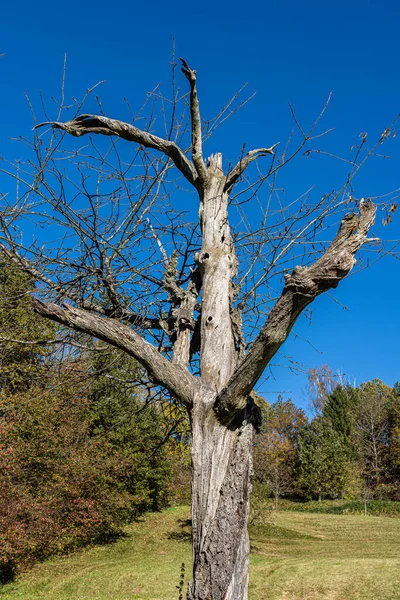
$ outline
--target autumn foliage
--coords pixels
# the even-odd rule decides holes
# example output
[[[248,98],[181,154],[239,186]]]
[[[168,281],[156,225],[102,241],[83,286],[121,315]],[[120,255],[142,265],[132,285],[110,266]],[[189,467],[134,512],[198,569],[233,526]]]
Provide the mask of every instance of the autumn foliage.
[[[30,308],[27,292],[32,288],[32,282],[18,270],[3,264],[0,279],[0,357],[0,583],[9,580],[18,568],[57,553],[69,551],[89,543],[109,541],[120,534],[122,525],[144,511],[162,508],[167,500],[167,485],[170,467],[164,459],[163,441],[165,434],[159,410],[151,406],[144,410],[144,404],[135,387],[125,385],[122,378],[127,366],[117,353],[106,348],[98,352],[94,344],[90,352],[54,352],[54,346],[18,343],[19,338],[28,342],[52,339],[58,335],[56,329],[34,314]],[[130,364],[130,372],[135,373],[135,364]]]
[[[144,511],[162,506],[165,499],[166,466],[159,456],[150,457],[150,445],[156,446],[161,437],[161,428],[154,415],[141,417],[142,432],[147,426],[148,431],[141,435],[131,428],[128,447],[123,447],[117,440],[101,434],[93,428],[94,414],[87,395],[81,395],[64,388],[58,392],[33,386],[30,390],[3,398],[0,407],[0,481],[0,576],[3,581],[9,578],[17,567],[56,553],[68,551],[89,543],[108,541],[120,534],[122,525]]]

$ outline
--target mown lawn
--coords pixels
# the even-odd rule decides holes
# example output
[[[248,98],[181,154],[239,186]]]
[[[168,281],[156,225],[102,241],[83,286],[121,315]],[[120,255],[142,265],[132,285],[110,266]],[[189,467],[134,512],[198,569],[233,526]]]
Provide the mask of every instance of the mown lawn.
[[[250,600],[400,600],[400,519],[346,514],[338,515],[283,511],[273,516],[271,523],[264,526],[251,528],[251,571]],[[14,583],[0,588],[0,599],[51,600],[177,600],[180,566],[183,561],[189,569],[191,554],[188,525],[189,509],[182,507],[169,509],[160,514],[149,514],[144,521],[128,526],[127,537],[112,545],[94,548],[38,565],[31,571],[23,575]]]
[[[359,515],[338,515],[286,512],[282,512],[274,516],[273,524],[264,530],[252,531],[252,549],[250,598],[260,600],[400,600],[400,519],[381,517],[366,517]]]

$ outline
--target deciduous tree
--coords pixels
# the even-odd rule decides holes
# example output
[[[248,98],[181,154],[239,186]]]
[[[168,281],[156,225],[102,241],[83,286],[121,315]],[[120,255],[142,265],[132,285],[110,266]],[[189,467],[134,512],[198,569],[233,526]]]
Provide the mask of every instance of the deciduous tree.
[[[322,415],[326,403],[330,395],[335,389],[338,384],[337,378],[329,365],[325,364],[318,367],[311,368],[308,372],[308,377],[307,392],[316,415]]]
[[[370,490],[369,495],[381,484],[385,482],[389,440],[388,431],[388,406],[393,393],[392,389],[378,379],[361,384],[360,388],[359,401],[356,409],[355,420],[354,440],[359,454],[362,472],[365,483],[365,488]]]
[[[390,399],[387,407],[388,413],[388,436],[389,452],[388,463],[390,482],[395,486],[396,492],[396,499],[400,498],[400,384],[396,383],[393,389],[393,393]]]
[[[278,510],[279,498],[284,494],[293,490],[296,465],[297,459],[298,441],[300,433],[307,423],[307,418],[303,411],[295,406],[291,400],[285,401],[280,397],[277,402],[269,408],[261,434],[257,437],[254,454],[254,470],[255,478],[261,482],[266,483],[272,492],[275,499],[275,510]]]
[[[170,470],[164,454],[164,441],[168,438],[157,406],[146,407],[146,403],[137,395],[135,384],[139,370],[133,359],[103,344],[91,344],[90,349],[61,352],[61,348],[55,353],[46,345],[56,333],[52,321],[46,321],[32,311],[29,300],[33,285],[22,271],[4,261],[0,301],[0,342],[2,383],[0,397],[0,584],[12,578],[18,569],[50,555],[97,541],[107,541],[120,533],[122,525],[145,510],[158,509],[165,505]]]
[[[291,108],[295,132],[287,144],[271,139],[262,147],[247,150],[240,141],[232,153],[239,156],[232,164],[218,152],[206,157],[204,149],[214,131],[234,109],[237,95],[210,121],[201,120],[196,72],[182,60],[182,68],[189,92],[182,95],[176,85],[176,64],[173,68],[173,99],[168,104],[158,87],[148,96],[146,107],[126,122],[104,116],[101,103],[97,114],[81,114],[81,104],[67,110],[77,112],[65,121],[66,102],[63,95],[58,116],[42,124],[48,131],[36,130],[31,159],[16,169],[2,168],[19,181],[16,203],[4,202],[1,220],[1,250],[39,283],[33,302],[38,315],[102,340],[135,358],[146,370],[157,394],[157,386],[167,391],[173,400],[188,411],[191,427],[193,547],[193,575],[188,594],[190,600],[245,600],[247,596],[249,549],[247,529],[254,426],[260,417],[251,392],[288,336],[300,315],[318,296],[336,287],[354,266],[356,254],[367,241],[377,210],[372,199],[355,199],[353,184],[360,167],[393,132],[388,127],[372,146],[363,134],[348,161],[343,185],[332,191],[332,182],[313,199],[308,192],[282,201],[277,183],[278,174],[297,156],[313,157],[320,137],[326,133],[318,128],[327,104],[312,126],[305,129]],[[32,228],[32,222],[46,231],[39,242],[27,247],[17,228]],[[164,109],[162,121],[155,119],[157,101]],[[251,199],[257,202],[259,212],[248,213]],[[73,143],[65,134],[78,138]]]

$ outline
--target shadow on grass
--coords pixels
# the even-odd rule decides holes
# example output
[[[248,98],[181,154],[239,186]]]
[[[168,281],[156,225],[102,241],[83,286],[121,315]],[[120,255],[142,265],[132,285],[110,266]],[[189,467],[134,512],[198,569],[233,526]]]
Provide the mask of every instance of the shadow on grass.
[[[290,540],[297,539],[320,540],[320,538],[318,537],[306,534],[290,529],[271,524],[265,525],[252,525],[249,529],[249,533],[251,542],[255,541],[262,542],[267,542],[272,539],[276,540],[277,538],[282,540],[286,539]]]
[[[192,542],[192,534],[191,530],[192,524],[192,519],[179,519],[177,522],[179,523],[180,531],[172,531],[167,533],[167,539],[183,542]]]

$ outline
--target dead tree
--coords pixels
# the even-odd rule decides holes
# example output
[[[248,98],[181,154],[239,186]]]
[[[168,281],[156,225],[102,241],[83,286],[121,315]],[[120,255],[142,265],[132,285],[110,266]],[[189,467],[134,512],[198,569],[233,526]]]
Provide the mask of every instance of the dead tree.
[[[40,315],[114,346],[132,356],[143,366],[155,388],[167,390],[172,401],[186,407],[191,425],[193,545],[193,575],[188,594],[190,600],[242,600],[247,598],[249,551],[247,527],[251,482],[253,436],[259,413],[251,392],[288,336],[300,314],[320,295],[335,287],[349,273],[375,219],[376,202],[352,198],[352,180],[367,156],[374,154],[362,138],[343,187],[311,203],[308,194],[282,204],[276,184],[277,174],[300,152],[311,153],[308,143],[321,135],[314,132],[317,121],[306,133],[292,111],[299,142],[291,154],[286,146],[279,155],[276,144],[244,152],[235,165],[225,167],[221,153],[204,158],[203,143],[232,109],[230,102],[213,121],[203,122],[200,113],[195,72],[182,60],[183,72],[189,84],[189,94],[180,97],[174,86],[172,109],[165,108],[165,137],[154,135],[153,108],[146,126],[138,128],[142,114],[130,123],[105,117],[100,106],[99,114],[78,114],[70,120],[49,120],[50,139],[46,148],[36,128],[33,160],[2,170],[18,180],[17,201],[4,200],[1,216],[1,251],[33,276],[37,283],[33,306]],[[260,210],[260,225],[253,230],[241,201],[266,198]],[[178,100],[189,106],[188,130],[184,117],[177,119]],[[158,99],[166,107],[158,87],[149,96],[148,103]],[[189,223],[195,204],[198,208],[198,223]],[[72,146],[65,133],[85,140]],[[255,184],[246,178],[259,165]],[[135,147],[119,142],[117,138],[135,143]],[[176,193],[177,205],[173,208],[170,198]],[[43,232],[41,242],[36,242],[37,232]],[[268,165],[260,176],[261,164]],[[60,113],[66,107],[62,97]],[[391,134],[385,129],[383,140]]]

